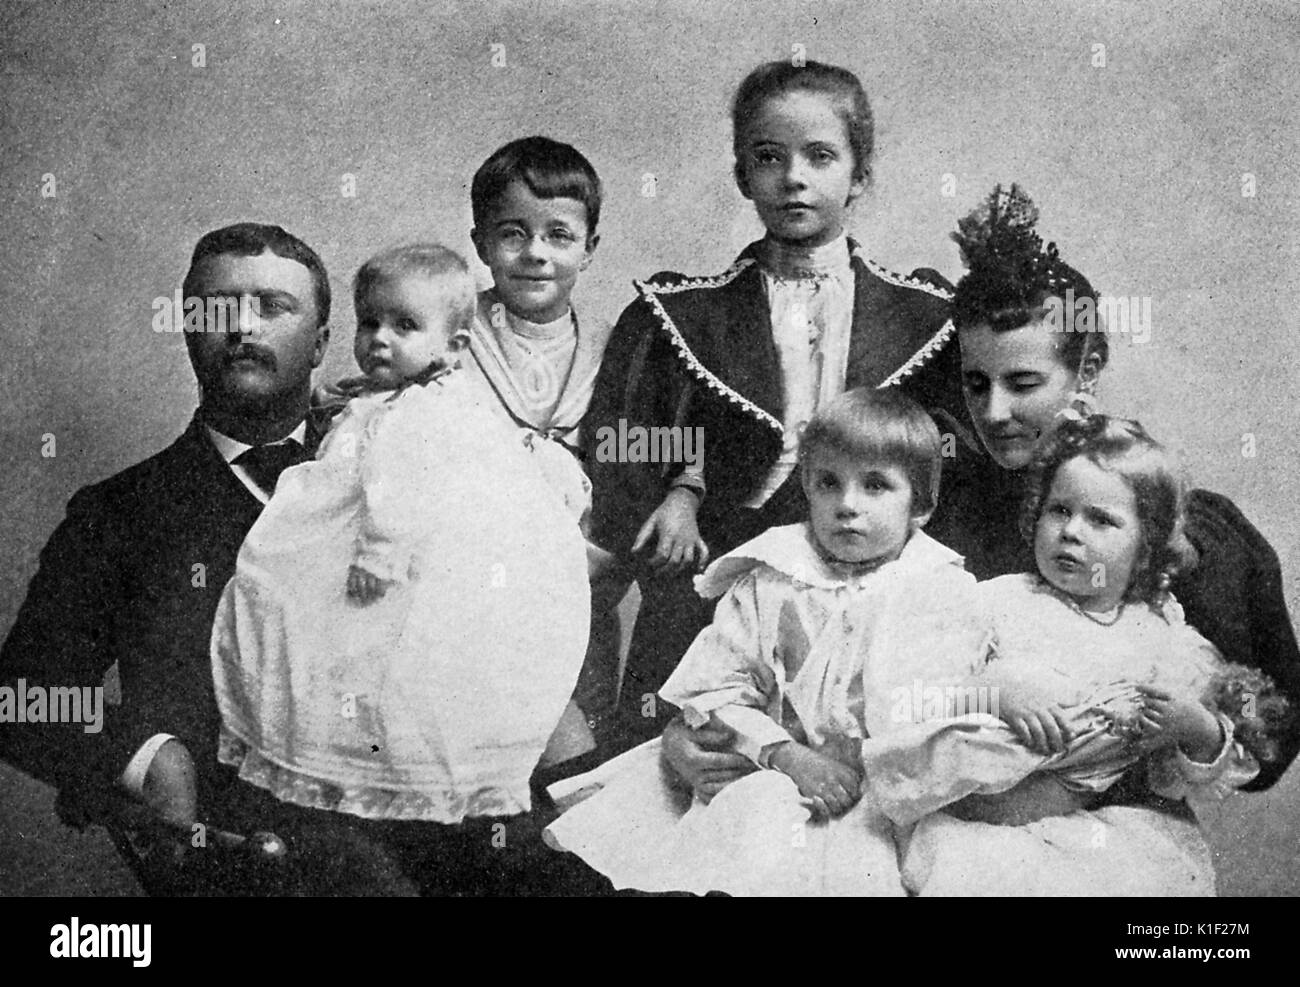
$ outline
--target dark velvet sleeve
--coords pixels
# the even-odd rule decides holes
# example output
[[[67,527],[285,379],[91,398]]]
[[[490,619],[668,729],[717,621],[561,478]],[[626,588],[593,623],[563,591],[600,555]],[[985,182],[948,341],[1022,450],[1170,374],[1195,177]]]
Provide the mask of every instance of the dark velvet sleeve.
[[[1227,660],[1260,669],[1271,677],[1296,710],[1300,710],[1300,653],[1285,601],[1279,560],[1273,548],[1228,498],[1201,489],[1190,492],[1187,505],[1187,532],[1200,557],[1195,569],[1174,581],[1173,590],[1184,609],[1188,623],[1213,643]],[[1277,781],[1300,749],[1300,716],[1293,717],[1291,730],[1281,739],[1279,760],[1262,767],[1260,775],[1244,789],[1248,791],[1264,790]]]
[[[599,372],[584,425],[585,461],[593,486],[592,541],[622,557],[627,554],[639,528],[662,500],[668,485],[660,464],[626,462],[618,439],[631,428],[672,425],[674,408],[682,394],[683,382],[673,354],[648,303],[640,297],[626,308],[614,329]]]

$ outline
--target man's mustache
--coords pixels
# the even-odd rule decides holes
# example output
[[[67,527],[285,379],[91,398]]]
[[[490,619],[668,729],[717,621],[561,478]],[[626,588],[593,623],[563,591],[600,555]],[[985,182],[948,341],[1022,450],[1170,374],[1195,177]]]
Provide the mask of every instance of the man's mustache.
[[[227,351],[223,358],[223,366],[227,367],[240,360],[250,360],[261,364],[271,370],[276,370],[276,361],[275,354],[271,351],[258,346],[246,343],[242,343]]]

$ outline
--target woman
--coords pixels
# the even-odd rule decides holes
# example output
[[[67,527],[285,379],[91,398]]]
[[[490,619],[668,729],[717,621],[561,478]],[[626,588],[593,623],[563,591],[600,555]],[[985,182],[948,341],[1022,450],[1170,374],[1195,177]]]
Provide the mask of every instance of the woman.
[[[968,569],[981,579],[1012,572],[1033,571],[1032,549],[1017,532],[1023,477],[1039,439],[1073,403],[1095,407],[1093,394],[1109,357],[1105,331],[1062,331],[1087,327],[1081,313],[1097,310],[1097,295],[1086,279],[1059,259],[1054,243],[1042,251],[1040,239],[1032,231],[1033,205],[1014,185],[1010,194],[996,188],[986,207],[964,220],[956,238],[971,269],[955,290],[953,318],[961,349],[964,394],[980,440],[1000,471],[990,471],[987,487],[954,487],[947,512],[927,531],[965,556]],[[1275,551],[1228,498],[1199,488],[1188,495],[1186,534],[1199,555],[1197,566],[1175,576],[1170,588],[1183,607],[1188,622],[1212,642],[1228,660],[1258,668],[1273,678],[1294,704],[1300,696],[1300,655],[1283,596],[1280,566]],[[1001,220],[988,215],[1002,209],[1029,213],[1003,224],[1024,231],[1026,217],[1029,241],[1014,247],[1005,234],[995,251],[981,251],[981,227]],[[1281,754],[1246,790],[1261,790],[1275,783],[1300,748],[1300,733],[1293,729],[1283,741]],[[1075,300],[1074,312],[1064,310],[1070,292]]]
[[[1032,229],[1034,207],[1014,186],[1008,195],[996,189],[987,207],[962,222],[956,238],[971,269],[956,289],[952,311],[960,345],[965,399],[987,457],[979,484],[947,485],[942,513],[926,528],[929,534],[965,555],[968,569],[981,579],[1033,569],[1032,551],[1017,532],[1023,477],[1038,440],[1061,414],[1094,404],[1093,394],[1108,358],[1105,332],[1061,330],[1085,328],[1082,317],[1089,307],[1095,313],[1097,295],[1085,278],[1060,260],[1053,244],[1045,249]],[[1196,489],[1187,497],[1187,535],[1200,556],[1197,567],[1176,577],[1170,588],[1185,610],[1187,622],[1217,646],[1227,660],[1258,668],[1272,677],[1294,706],[1300,699],[1300,656],[1283,597],[1280,567],[1275,552],[1227,497]],[[753,767],[723,750],[728,738],[720,727],[691,732],[674,722],[664,734],[664,758],[705,798]],[[1201,838],[1186,809],[1146,794],[1140,773],[1132,773],[1097,805],[1148,804],[1168,811],[1162,822],[1189,847]],[[1266,790],[1282,775],[1300,747],[1295,721],[1280,741],[1279,755],[1244,791]],[[993,249],[980,249],[987,227],[1000,221],[1020,233],[999,238]],[[1065,311],[1067,297],[1075,299],[1073,311]],[[978,803],[965,807],[977,815]]]

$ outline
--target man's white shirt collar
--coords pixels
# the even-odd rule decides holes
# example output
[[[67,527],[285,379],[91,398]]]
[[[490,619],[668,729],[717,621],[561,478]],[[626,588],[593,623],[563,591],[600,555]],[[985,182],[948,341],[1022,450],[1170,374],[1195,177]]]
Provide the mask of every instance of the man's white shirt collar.
[[[247,473],[241,466],[232,461],[253,447],[230,437],[205,424],[207,433],[213,445],[235,475],[248,490],[263,504],[269,502],[269,496]],[[281,444],[292,439],[305,446],[307,424],[305,418],[291,433],[273,443],[265,443],[269,445]]]

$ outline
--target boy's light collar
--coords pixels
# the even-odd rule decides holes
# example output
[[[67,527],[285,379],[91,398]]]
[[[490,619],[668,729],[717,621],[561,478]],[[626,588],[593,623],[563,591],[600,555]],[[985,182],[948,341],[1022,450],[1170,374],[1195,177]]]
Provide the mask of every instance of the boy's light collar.
[[[573,331],[574,323],[574,314],[572,306],[556,319],[549,322],[539,323],[526,319],[510,311],[493,290],[490,295],[489,317],[494,328],[501,330],[510,330],[522,336],[537,339],[552,339]]]

